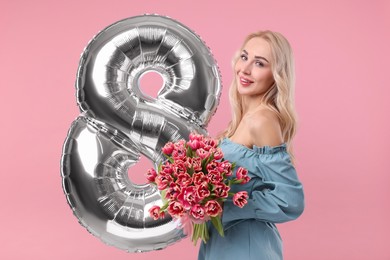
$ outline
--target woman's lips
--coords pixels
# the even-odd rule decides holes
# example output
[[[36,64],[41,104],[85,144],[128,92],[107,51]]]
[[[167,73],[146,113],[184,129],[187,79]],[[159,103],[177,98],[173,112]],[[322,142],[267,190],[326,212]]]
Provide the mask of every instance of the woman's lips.
[[[254,82],[244,77],[240,76],[239,76],[239,78],[241,85],[246,87],[253,83]]]

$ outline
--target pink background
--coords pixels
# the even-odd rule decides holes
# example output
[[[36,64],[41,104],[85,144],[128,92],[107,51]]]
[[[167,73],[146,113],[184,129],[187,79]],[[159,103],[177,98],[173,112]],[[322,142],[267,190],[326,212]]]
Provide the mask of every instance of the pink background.
[[[114,1],[2,1],[0,5],[1,120],[0,172],[2,177],[0,183],[1,212],[0,259],[173,259],[196,259],[198,248],[193,247],[188,239],[160,251],[138,254],[127,253],[103,243],[80,226],[70,210],[61,187],[60,164],[62,146],[71,123],[80,114],[76,104],[74,83],[80,55],[87,43],[98,31],[123,18],[150,13],[169,16],[183,23],[200,35],[211,49],[220,67],[224,86],[219,108],[209,125],[208,131],[213,135],[227,125],[229,109],[227,91],[231,78],[230,60],[246,34],[259,29],[269,29],[281,32],[289,39],[295,52],[297,71],[296,103],[300,121],[299,131],[295,142],[298,172],[306,190],[306,211],[297,221],[279,225],[285,245],[285,260],[372,259],[389,259],[390,207],[389,133],[390,91],[389,81],[390,11],[389,1],[328,1],[236,1],[232,3],[225,1]],[[141,164],[136,166],[140,177],[149,165]]]

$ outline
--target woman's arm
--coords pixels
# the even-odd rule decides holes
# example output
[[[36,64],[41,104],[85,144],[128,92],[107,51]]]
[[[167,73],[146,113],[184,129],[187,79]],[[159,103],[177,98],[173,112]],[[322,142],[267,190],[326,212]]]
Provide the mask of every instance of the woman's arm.
[[[224,223],[241,219],[257,219],[270,222],[278,223],[293,220],[302,214],[304,207],[304,197],[302,185],[297,176],[296,170],[292,164],[289,155],[286,150],[281,150],[270,153],[255,154],[252,161],[253,174],[259,178],[254,178],[252,189],[248,192],[249,196],[248,203],[244,208],[239,208],[229,201],[225,202],[223,217],[222,219]],[[274,147],[282,143],[282,137],[281,130],[277,116],[272,111],[266,110],[261,110],[249,120],[250,125],[248,125],[249,131],[253,144],[258,147],[262,147],[267,146]]]
[[[296,171],[290,161],[287,151],[281,151],[271,154],[259,154],[257,169],[255,173],[259,178],[253,178],[253,184],[252,189],[248,192],[249,196],[248,203],[242,208],[235,206],[230,199],[224,203],[224,212],[222,218],[223,223],[225,224],[231,221],[243,219],[256,219],[276,223],[280,223],[290,221],[299,217],[302,213],[304,209],[304,195],[302,185],[297,176]]]

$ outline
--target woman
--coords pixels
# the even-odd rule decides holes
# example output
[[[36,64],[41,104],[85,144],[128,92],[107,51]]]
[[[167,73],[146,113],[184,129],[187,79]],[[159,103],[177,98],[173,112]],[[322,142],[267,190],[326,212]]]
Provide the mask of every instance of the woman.
[[[221,135],[222,140],[220,144],[226,159],[237,164],[236,170],[239,166],[246,167],[252,180],[246,184],[233,186],[232,191],[247,190],[249,195],[248,203],[242,208],[235,206],[230,199],[225,201],[222,219],[225,236],[221,237],[210,224],[210,239],[206,244],[202,243],[200,249],[198,259],[222,260],[235,259],[249,259],[272,260],[283,259],[282,252],[282,241],[275,224],[293,220],[300,216],[304,207],[304,199],[302,187],[292,163],[292,141],[296,128],[296,121],[293,102],[294,82],[294,67],[291,47],[286,39],[279,33],[268,31],[251,34],[246,38],[240,52],[233,60],[235,76],[230,89],[230,99],[233,114],[232,119],[228,127]]]

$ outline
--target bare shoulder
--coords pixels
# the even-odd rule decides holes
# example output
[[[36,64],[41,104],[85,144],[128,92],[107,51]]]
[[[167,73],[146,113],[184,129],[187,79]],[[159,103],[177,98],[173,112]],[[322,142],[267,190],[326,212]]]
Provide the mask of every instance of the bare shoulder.
[[[282,135],[279,118],[275,112],[265,108],[259,110],[248,118],[249,124],[249,128],[252,141],[254,145],[259,146],[275,146],[280,145],[283,141]]]

